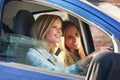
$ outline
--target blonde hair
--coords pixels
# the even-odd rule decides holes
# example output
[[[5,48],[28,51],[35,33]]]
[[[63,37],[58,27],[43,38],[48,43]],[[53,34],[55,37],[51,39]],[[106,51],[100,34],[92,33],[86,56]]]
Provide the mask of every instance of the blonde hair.
[[[60,16],[51,14],[42,14],[44,15],[40,15],[36,20],[32,28],[32,29],[31,33],[34,38],[39,40],[43,40],[47,32],[51,26],[51,24],[52,26],[54,22],[58,19],[60,19],[62,23],[62,20]],[[55,44],[54,46],[56,46]]]
[[[57,15],[49,14],[42,14],[44,15],[40,15],[36,20],[33,26],[32,31],[32,36],[37,39],[42,40],[44,40],[42,39],[46,36],[45,35],[51,26],[55,21],[56,19],[60,19],[62,21],[61,17]]]
[[[79,60],[80,59],[82,59],[86,57],[85,52],[82,45],[82,42],[80,41],[81,42],[80,49],[79,47],[78,52],[79,56],[77,56],[71,53],[70,51],[65,44],[65,37],[64,39],[65,35],[65,32],[66,28],[72,25],[73,25],[78,29],[76,30],[80,30],[78,28],[73,22],[69,21],[64,21],[62,26],[63,38],[62,38],[60,43],[60,47],[65,53],[64,60],[64,64],[65,66],[69,66],[73,64]],[[60,54],[60,56],[61,56],[61,55]]]

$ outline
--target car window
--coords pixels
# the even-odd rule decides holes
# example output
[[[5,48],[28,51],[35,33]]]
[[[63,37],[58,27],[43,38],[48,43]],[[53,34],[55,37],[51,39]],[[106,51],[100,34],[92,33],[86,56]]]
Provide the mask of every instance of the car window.
[[[76,14],[66,10],[67,11],[59,10],[50,7],[46,5],[44,5],[32,3],[12,1],[5,6],[4,11],[3,22],[7,31],[3,30],[2,35],[0,39],[0,60],[4,61],[13,62],[21,63],[26,64],[26,55],[29,49],[34,47],[39,46],[40,42],[33,38],[29,36],[27,36],[23,34],[15,33],[14,30],[14,22],[16,14],[21,10],[25,10],[29,11],[33,15],[35,19],[40,15],[45,14],[55,14],[61,16],[63,20],[69,20],[75,23],[79,28],[79,30],[82,36],[81,37],[82,48],[84,49],[86,54],[90,54],[91,53],[96,49],[103,46],[109,46],[113,47],[113,46],[112,42],[111,37],[107,36],[109,35],[105,33],[105,31],[100,30],[102,29],[97,28],[98,26],[94,24],[95,25],[91,24],[92,22],[79,15],[76,15]],[[25,28],[27,32],[30,27],[26,26],[25,26]],[[17,8],[15,8],[15,6],[17,3]],[[20,25],[18,26],[23,26],[21,25]],[[17,30],[20,31],[20,29]],[[17,25],[16,27],[18,27]],[[28,33],[30,33],[29,31]],[[10,11],[11,10],[13,11]]]
[[[12,1],[7,4],[6,4],[4,8],[4,12],[3,21],[2,21],[4,25],[3,26],[4,28],[2,30],[2,34],[0,38],[0,60],[5,61],[12,62],[10,61],[14,62],[26,64],[26,55],[30,47],[31,48],[37,46],[39,46],[39,41],[35,41],[37,40],[33,38],[29,35],[30,33],[30,29],[32,26],[32,24],[31,23],[34,23],[33,19],[32,22],[31,21],[29,17],[34,17],[35,20],[39,15],[46,14],[55,14],[61,16],[63,20],[68,20],[68,14],[64,12],[57,10],[48,6],[46,6],[38,4],[26,2],[16,1]],[[19,14],[20,10],[22,14],[22,15]],[[17,3],[17,8],[15,8],[15,6]],[[29,24],[31,24],[30,27]],[[29,19],[24,19],[27,18]],[[27,32],[27,36],[26,34]],[[10,11],[11,10],[13,11]],[[30,16],[27,16],[28,15]]]
[[[92,36],[95,49],[96,49],[103,46],[109,46],[113,48],[113,43],[110,37],[104,32],[98,28],[94,26],[90,26],[90,28]]]
[[[3,23],[6,25],[4,26],[8,28],[6,30],[9,32],[5,32],[3,29],[2,35],[7,34],[5,33],[10,33],[10,30],[12,33],[14,26],[13,28],[14,24],[14,19],[18,11],[23,10],[27,10],[32,13],[35,19],[36,19],[38,15],[45,14],[56,14],[61,16],[63,20],[70,20],[76,23],[76,25],[79,25],[82,29],[82,27],[84,28],[86,26],[89,27],[89,25],[84,24],[85,26],[80,26],[81,23],[79,22],[82,21],[85,23],[90,24],[91,22],[86,19],[85,20],[81,19],[84,18],[79,15],[76,15],[68,11],[59,10],[52,8],[47,5],[36,4],[34,3],[25,2],[15,1],[11,1],[11,2],[7,4],[4,8],[4,10]],[[83,33],[83,46],[87,53],[91,52],[90,50],[94,51],[93,50],[91,47],[94,47],[95,45],[95,49],[98,47],[102,46],[107,45],[113,46],[112,42],[109,37],[105,34],[102,33],[105,33],[97,28],[96,27],[98,26],[92,25],[92,27],[90,27],[92,36],[93,38],[91,39],[86,37],[85,38],[84,40],[84,36],[87,32],[88,34],[88,31],[85,31],[81,29],[81,32],[83,32],[82,35]],[[92,40],[93,39],[94,42],[94,46],[91,46],[86,47],[85,45],[86,43],[84,41],[86,40],[91,41],[92,44]],[[97,34],[96,35],[96,31],[97,33],[101,33],[101,35]],[[88,47],[90,48],[89,51],[87,51],[87,49]],[[16,9],[15,7],[16,3],[17,4],[16,8],[17,7]],[[28,30],[27,28],[30,28],[28,27],[25,29]],[[19,34],[18,32],[17,34]],[[19,40],[18,38],[17,40]],[[27,38],[26,40],[28,40]],[[91,45],[90,43],[89,45]],[[5,47],[7,47],[6,45]],[[10,11],[11,10],[13,11]],[[21,41],[21,38],[20,39]],[[105,40],[106,39],[108,40]]]

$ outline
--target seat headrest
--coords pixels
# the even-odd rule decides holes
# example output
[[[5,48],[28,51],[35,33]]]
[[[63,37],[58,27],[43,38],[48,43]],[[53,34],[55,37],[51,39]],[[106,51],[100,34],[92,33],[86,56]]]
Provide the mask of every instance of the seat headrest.
[[[30,32],[32,27],[35,20],[33,14],[30,12],[26,10],[20,10],[20,12],[19,10],[14,18],[13,23],[13,31],[17,34],[23,35],[26,36],[30,36]]]

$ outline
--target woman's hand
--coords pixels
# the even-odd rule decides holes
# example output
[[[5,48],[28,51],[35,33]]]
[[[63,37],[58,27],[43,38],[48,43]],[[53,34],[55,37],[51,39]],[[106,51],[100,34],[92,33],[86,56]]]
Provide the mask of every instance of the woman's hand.
[[[81,60],[81,64],[83,67],[89,64],[93,57],[95,57],[95,56],[105,52],[108,51],[112,51],[113,49],[112,48],[108,46],[103,46],[105,47],[101,47],[97,49],[92,53],[87,56],[83,59]]]
[[[95,56],[108,51],[113,51],[113,48],[108,46],[105,46],[98,48],[92,53],[90,55],[94,57]]]

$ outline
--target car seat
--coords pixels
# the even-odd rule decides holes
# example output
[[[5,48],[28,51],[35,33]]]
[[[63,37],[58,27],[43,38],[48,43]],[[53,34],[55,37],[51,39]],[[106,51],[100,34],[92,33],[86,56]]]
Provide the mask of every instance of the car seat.
[[[26,36],[30,36],[30,32],[32,27],[35,20],[33,15],[30,11],[26,10],[20,10],[20,12],[19,10],[13,20],[13,31],[17,34],[23,35]]]

